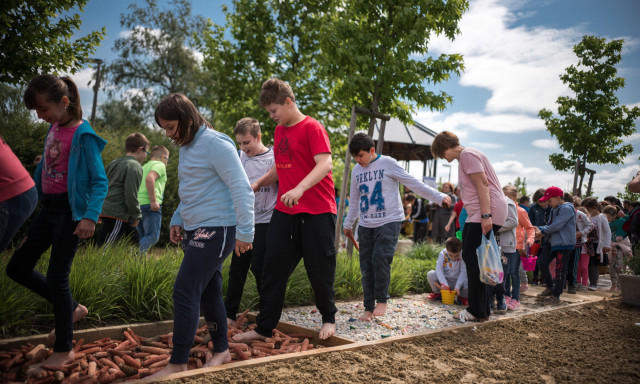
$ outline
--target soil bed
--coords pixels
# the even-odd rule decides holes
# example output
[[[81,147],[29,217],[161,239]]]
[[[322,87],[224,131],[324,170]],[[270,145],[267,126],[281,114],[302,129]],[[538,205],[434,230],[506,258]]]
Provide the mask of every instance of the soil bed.
[[[294,383],[309,382],[332,383],[415,383],[422,382],[445,383],[457,382],[470,383],[551,383],[574,382],[640,383],[640,325],[640,309],[622,305],[619,299],[611,299],[501,321],[482,324],[466,328],[454,329],[432,336],[421,336],[405,340],[395,340],[379,345],[368,345],[353,351],[334,352],[286,361],[274,362],[252,367],[217,371],[189,378],[167,381],[171,383]]]

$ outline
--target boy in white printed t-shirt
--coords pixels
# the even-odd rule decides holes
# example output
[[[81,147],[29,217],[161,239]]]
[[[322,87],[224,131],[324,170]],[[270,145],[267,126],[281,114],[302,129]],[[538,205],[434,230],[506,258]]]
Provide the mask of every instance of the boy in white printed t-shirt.
[[[255,193],[254,205],[255,225],[255,231],[252,249],[240,254],[240,257],[232,257],[229,273],[228,285],[226,295],[225,304],[228,325],[234,325],[249,269],[255,277],[258,294],[260,290],[264,256],[266,251],[267,232],[277,197],[277,183],[272,183],[259,188]],[[239,147],[240,160],[250,182],[253,183],[268,172],[275,164],[273,149],[267,147],[262,143],[260,125],[257,119],[251,117],[247,117],[238,121],[234,130],[235,137]]]
[[[408,187],[415,193],[444,206],[451,206],[450,197],[423,183],[409,174],[393,158],[376,154],[373,140],[363,132],[354,135],[349,145],[349,150],[357,163],[352,170],[350,188],[350,198],[351,208],[344,222],[343,229],[345,236],[349,237],[353,235],[352,228],[358,214],[360,219],[358,230],[361,279],[363,288],[365,313],[359,318],[363,321],[370,321],[373,316],[381,316],[385,314],[390,280],[390,269],[404,217],[404,212],[399,191],[399,182]]]
[[[427,279],[431,287],[432,293],[428,295],[429,299],[433,300],[440,299],[440,290],[454,290],[457,296],[459,304],[467,305],[468,288],[466,267],[464,262],[461,258],[462,248],[462,242],[456,237],[449,237],[445,243],[445,248],[439,254],[436,264],[436,270],[429,271],[427,275]]]

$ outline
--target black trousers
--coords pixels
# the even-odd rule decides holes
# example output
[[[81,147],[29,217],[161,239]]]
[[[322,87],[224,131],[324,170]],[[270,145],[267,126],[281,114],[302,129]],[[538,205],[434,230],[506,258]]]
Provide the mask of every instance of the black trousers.
[[[253,249],[243,253],[239,257],[232,253],[225,303],[227,318],[235,320],[240,304],[248,272],[250,269],[255,278],[259,295],[260,289],[263,265],[266,249],[267,231],[270,223],[261,223],[255,225],[255,231],[253,245]]]
[[[99,247],[103,245],[110,245],[122,239],[127,239],[132,244],[139,245],[139,235],[137,229],[126,222],[110,217],[101,217],[102,224],[98,233],[96,236],[96,245]]]
[[[304,213],[292,215],[274,210],[267,234],[267,247],[263,267],[260,304],[260,312],[256,319],[257,325],[256,332],[267,337],[272,337],[272,330],[276,327],[282,312],[288,279],[302,258],[314,293],[316,306],[322,316],[322,323],[335,323],[335,315],[337,311],[334,298],[334,286],[336,262],[336,251],[334,243],[335,227],[335,217],[330,213],[313,215]]]
[[[465,223],[463,231],[463,246],[462,257],[466,266],[468,281],[468,304],[467,311],[477,318],[488,318],[490,315],[490,298],[491,290],[489,285],[485,284],[480,281],[480,272],[476,250],[481,244],[483,234],[480,223]],[[494,224],[493,229],[494,235],[502,227]]]

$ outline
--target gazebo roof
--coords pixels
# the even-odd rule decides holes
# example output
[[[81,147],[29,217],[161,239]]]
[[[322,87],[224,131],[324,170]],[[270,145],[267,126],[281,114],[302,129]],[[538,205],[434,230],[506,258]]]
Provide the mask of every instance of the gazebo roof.
[[[395,118],[391,118],[385,126],[382,154],[404,161],[410,161],[414,160],[425,161],[433,159],[430,149],[433,140],[437,133],[423,125],[417,122],[410,124],[406,124]],[[380,129],[379,124],[381,123],[377,119],[372,139],[377,143]]]

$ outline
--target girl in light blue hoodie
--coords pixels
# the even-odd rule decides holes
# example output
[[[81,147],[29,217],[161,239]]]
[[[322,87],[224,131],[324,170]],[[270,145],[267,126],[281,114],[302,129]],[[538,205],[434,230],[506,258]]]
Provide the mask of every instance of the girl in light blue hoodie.
[[[224,260],[234,249],[237,256],[252,248],[254,229],[254,194],[236,151],[234,142],[227,136],[212,129],[211,125],[203,118],[189,99],[180,94],[171,94],[162,99],[155,112],[155,120],[170,138],[180,147],[178,173],[180,203],[173,215],[170,225],[170,240],[174,243],[182,242],[184,257],[174,285],[174,315],[173,348],[169,364],[153,377],[158,378],[169,374],[186,370],[190,351],[197,329],[201,307],[213,342],[214,356],[206,366],[220,365],[232,361],[228,347],[226,311],[223,303],[221,267]]]

